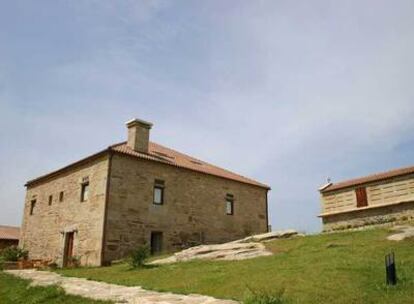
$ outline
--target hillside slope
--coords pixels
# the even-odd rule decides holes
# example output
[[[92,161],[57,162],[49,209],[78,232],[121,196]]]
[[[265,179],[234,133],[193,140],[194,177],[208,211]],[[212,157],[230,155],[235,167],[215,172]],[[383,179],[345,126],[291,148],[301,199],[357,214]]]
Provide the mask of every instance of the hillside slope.
[[[241,261],[197,261],[150,267],[139,270],[131,270],[124,264],[109,267],[70,269],[59,271],[65,275],[82,277],[125,285],[139,285],[147,289],[166,290],[178,293],[199,293],[216,297],[243,300],[248,290],[283,290],[287,303],[402,303],[414,303],[414,239],[408,239],[398,242],[385,240],[390,233],[386,228],[371,230],[325,234],[273,241],[265,244],[276,255]],[[395,252],[399,282],[396,287],[385,287],[384,255],[392,251]]]

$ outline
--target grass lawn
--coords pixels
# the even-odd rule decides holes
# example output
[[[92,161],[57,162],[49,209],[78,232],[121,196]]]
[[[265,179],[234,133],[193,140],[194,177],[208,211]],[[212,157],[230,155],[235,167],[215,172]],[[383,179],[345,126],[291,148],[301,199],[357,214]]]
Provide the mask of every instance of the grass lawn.
[[[385,229],[371,230],[307,236],[302,238],[278,240],[266,244],[276,255],[241,261],[197,261],[152,267],[136,270],[130,270],[128,265],[122,264],[109,267],[68,269],[58,271],[64,275],[81,277],[124,285],[139,285],[149,289],[182,293],[196,293],[231,299],[243,300],[249,290],[272,291],[284,291],[285,303],[342,303],[346,304],[389,303],[414,303],[414,239],[397,242],[388,241],[384,238],[390,233]],[[394,287],[385,287],[384,255],[392,251],[396,253],[398,285]]]
[[[28,287],[29,281],[18,278],[0,271],[0,304],[36,304],[41,303],[54,304],[52,303],[61,304],[97,304],[110,303],[112,302],[95,301],[76,296],[66,295],[63,290],[57,287],[49,286],[51,287]]]

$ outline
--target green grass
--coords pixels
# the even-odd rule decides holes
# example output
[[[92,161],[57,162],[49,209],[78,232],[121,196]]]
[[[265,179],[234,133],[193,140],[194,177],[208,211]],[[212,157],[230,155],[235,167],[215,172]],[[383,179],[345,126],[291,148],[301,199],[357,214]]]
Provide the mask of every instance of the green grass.
[[[414,303],[414,239],[399,242],[386,241],[386,236],[390,233],[385,229],[372,230],[316,235],[275,241],[267,244],[268,248],[275,252],[274,256],[241,261],[196,261],[132,270],[125,264],[99,268],[86,268],[59,270],[64,275],[81,277],[118,284],[131,286],[138,285],[148,289],[181,293],[198,293],[223,298],[242,300],[248,296],[250,290],[283,291],[284,303],[340,303],[349,304]],[[385,287],[384,255],[392,251],[396,253],[398,285],[393,287]]]
[[[43,287],[29,287],[29,281],[18,278],[0,271],[0,304],[38,304],[42,303],[53,304],[53,303],[60,304],[97,304],[110,303],[112,302],[95,301],[76,296],[66,295],[62,289],[55,286]]]

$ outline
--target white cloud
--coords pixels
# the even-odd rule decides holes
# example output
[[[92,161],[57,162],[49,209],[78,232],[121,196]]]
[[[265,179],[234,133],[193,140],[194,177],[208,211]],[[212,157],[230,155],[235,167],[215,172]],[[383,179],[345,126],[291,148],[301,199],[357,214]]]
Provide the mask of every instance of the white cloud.
[[[335,180],[406,164],[400,153],[402,143],[409,142],[414,128],[414,90],[411,83],[414,69],[411,14],[414,8],[411,3],[402,1],[395,5],[370,1],[341,4],[325,1],[289,3],[268,1],[239,3],[231,6],[221,2],[189,5],[130,2],[117,3],[93,1],[75,4],[67,19],[76,11],[76,26],[85,28],[78,40],[80,50],[73,48],[66,51],[49,46],[52,54],[61,52],[65,60],[52,62],[45,55],[41,71],[26,69],[24,78],[18,62],[4,64],[15,75],[5,74],[8,105],[4,114],[3,126],[19,119],[19,129],[26,133],[31,147],[21,152],[25,144],[23,137],[6,151],[0,151],[27,166],[10,178],[3,172],[0,176],[11,190],[1,189],[0,194],[11,210],[22,201],[21,181],[125,138],[123,122],[132,116],[139,116],[156,122],[152,134],[154,140],[268,183],[273,187],[270,203],[274,226],[316,230],[320,221],[315,217],[319,210],[317,187],[329,176]],[[85,129],[100,130],[99,135],[79,142]],[[46,152],[54,151],[51,159],[40,158]],[[11,141],[16,131],[12,130],[6,137]],[[13,216],[13,223],[17,223],[21,217]],[[0,61],[7,63],[7,52]],[[36,165],[31,167],[35,157]],[[9,164],[4,167],[13,170]]]

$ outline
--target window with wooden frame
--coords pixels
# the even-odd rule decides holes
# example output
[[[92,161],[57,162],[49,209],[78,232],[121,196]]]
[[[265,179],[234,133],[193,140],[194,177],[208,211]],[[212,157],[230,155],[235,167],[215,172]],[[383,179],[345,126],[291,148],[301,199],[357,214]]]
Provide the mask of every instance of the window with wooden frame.
[[[154,182],[153,195],[153,204],[160,205],[162,205],[164,202],[164,195],[165,183],[163,180],[159,180],[157,178]]]
[[[30,205],[30,215],[33,215],[34,213],[34,212],[36,205],[36,199],[32,199],[34,200],[31,200]]]
[[[48,201],[48,205],[51,206],[53,201],[53,195],[49,195]]]
[[[83,178],[81,186],[81,196],[80,198],[81,202],[84,202],[88,200],[89,196],[89,180],[86,176],[86,178]]]
[[[366,188],[364,187],[360,187],[356,189],[355,189],[357,205],[358,208],[363,207],[364,207],[368,206],[368,202]]]
[[[226,197],[226,215],[233,215],[234,213],[234,196],[231,194],[227,194]]]
[[[59,202],[63,202],[64,198],[64,193],[62,190],[59,194]]]

